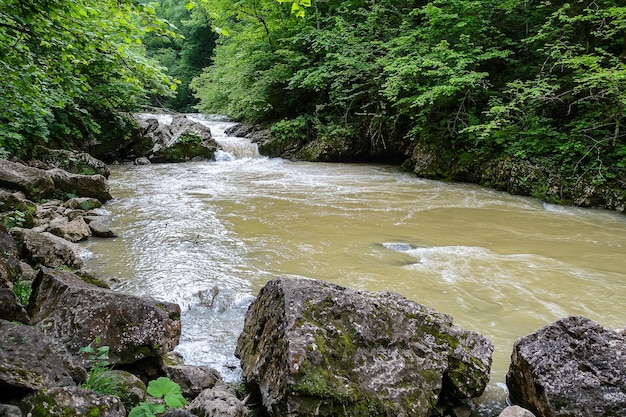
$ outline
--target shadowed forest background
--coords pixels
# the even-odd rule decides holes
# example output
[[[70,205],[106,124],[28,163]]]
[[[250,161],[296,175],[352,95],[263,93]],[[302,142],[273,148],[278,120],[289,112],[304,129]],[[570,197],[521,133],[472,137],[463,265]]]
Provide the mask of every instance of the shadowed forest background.
[[[600,187],[616,201],[624,201],[626,180],[626,136],[623,126],[626,116],[626,8],[620,1],[483,1],[461,0],[408,1],[317,1],[279,2],[275,0],[209,1],[161,0],[156,2],[71,0],[3,0],[0,9],[0,52],[4,75],[0,88],[0,143],[2,152],[23,157],[38,143],[84,148],[91,141],[132,134],[124,115],[148,104],[183,112],[196,111],[225,114],[237,120],[269,128],[282,148],[301,147],[296,157],[309,160],[402,162],[410,169],[431,153],[440,161],[415,172],[427,177],[489,183],[475,174],[495,160],[526,164],[550,179],[540,181],[528,174],[521,179],[535,183],[526,192],[537,197],[567,202],[572,197],[563,188]]]

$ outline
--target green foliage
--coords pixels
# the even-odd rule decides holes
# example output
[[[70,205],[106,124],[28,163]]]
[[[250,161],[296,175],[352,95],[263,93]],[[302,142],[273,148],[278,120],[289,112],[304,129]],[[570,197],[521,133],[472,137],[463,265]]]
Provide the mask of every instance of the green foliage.
[[[164,22],[156,18],[153,7],[130,0],[69,0],[4,0],[0,5],[0,53],[3,69],[3,81],[0,85],[0,107],[5,110],[0,114],[0,147],[12,153],[26,156],[35,143],[54,141],[60,144],[89,140],[101,133],[99,120],[114,113],[133,109],[144,99],[148,91],[155,90],[165,92],[174,86],[173,80],[163,74],[155,62],[146,58],[142,47],[142,37],[148,32],[155,32],[167,36],[175,36]]]
[[[12,289],[18,300],[22,306],[28,306],[30,297],[32,292],[32,282],[19,278],[13,285]]]
[[[157,379],[149,382],[147,393],[156,399],[162,399],[168,407],[175,409],[182,408],[186,403],[186,401],[182,395],[180,386],[166,377],[160,377]],[[165,405],[152,402],[142,402],[131,410],[128,417],[153,417],[157,414],[165,413],[166,409]]]
[[[401,143],[408,149],[415,143],[445,152],[453,161],[477,165],[494,158],[511,158],[530,161],[552,171],[556,170],[570,183],[583,178],[599,183],[611,181],[626,184],[624,161],[626,101],[626,7],[614,0],[582,0],[570,1],[511,0],[503,2],[475,0],[444,0],[418,1],[364,0],[313,2],[304,14],[292,15],[290,8],[273,0],[244,0],[236,2],[220,1],[201,3],[213,13],[215,25],[227,27],[232,36],[218,40],[214,64],[191,82],[200,101],[200,111],[224,113],[247,122],[269,124],[275,137],[286,143],[298,142],[304,137],[302,120],[306,120],[306,139],[346,149],[347,157],[385,153],[389,143]],[[320,152],[309,152],[314,159]]]
[[[109,346],[103,345],[99,346],[96,348],[90,345],[80,348],[77,352],[84,355],[85,359],[88,361],[91,366],[96,367],[109,367],[109,353],[110,349]],[[101,337],[96,337],[93,343],[95,345],[101,345]]]
[[[206,9],[199,7],[190,2],[186,4],[178,0],[158,0],[155,4],[156,14],[175,28],[180,37],[176,38],[162,36],[157,33],[147,33],[144,40],[148,56],[152,57],[160,63],[168,74],[181,81],[174,96],[156,96],[152,98],[153,104],[182,112],[191,112],[198,101],[193,95],[189,85],[192,79],[200,74],[203,68],[210,66],[213,61],[213,51],[218,34],[216,32],[210,16]]]
[[[109,346],[101,345],[101,338],[97,337],[92,344],[98,347],[94,348],[91,344],[79,349],[78,353],[82,353],[91,367],[86,380],[81,384],[81,388],[87,389],[105,395],[112,395],[122,399],[128,392],[117,375],[110,373],[112,366],[109,362]]]
[[[26,222],[26,218],[27,212],[19,210],[16,210],[4,218],[4,226],[8,229],[15,227],[23,227]]]

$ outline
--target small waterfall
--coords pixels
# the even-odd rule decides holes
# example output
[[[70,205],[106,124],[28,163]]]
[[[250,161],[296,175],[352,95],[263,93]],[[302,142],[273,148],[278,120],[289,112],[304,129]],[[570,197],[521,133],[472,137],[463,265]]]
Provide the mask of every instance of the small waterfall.
[[[186,115],[191,120],[204,125],[210,128],[213,139],[217,142],[221,149],[215,153],[215,160],[219,162],[237,160],[235,159],[256,158],[260,158],[257,144],[251,142],[248,138],[229,136],[225,133],[227,129],[236,125],[237,123],[229,121],[221,116],[205,116],[201,114]]]
[[[217,143],[221,149],[215,153],[215,160],[219,162],[250,158],[260,158],[258,146],[246,138],[229,136],[224,132],[229,128],[234,126],[238,123],[229,121],[227,118],[217,115],[205,115],[197,113],[184,114],[186,118],[196,123],[202,124],[210,129],[212,137]],[[135,116],[139,119],[144,119],[153,118],[158,120],[160,124],[171,126],[173,119],[172,114],[162,113],[139,113]]]

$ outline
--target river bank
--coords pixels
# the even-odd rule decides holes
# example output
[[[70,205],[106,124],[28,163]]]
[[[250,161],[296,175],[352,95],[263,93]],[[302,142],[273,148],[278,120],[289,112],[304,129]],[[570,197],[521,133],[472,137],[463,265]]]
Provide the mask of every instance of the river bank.
[[[289,140],[277,137],[270,131],[257,126],[239,125],[230,130],[234,135],[247,137],[259,145],[260,152],[267,156],[314,162],[386,162],[401,166],[406,171],[415,173],[417,177],[452,182],[471,183],[500,191],[505,191],[514,195],[529,196],[554,204],[606,209],[624,213],[626,209],[626,184],[617,178],[606,178],[588,173],[572,178],[563,174],[558,166],[551,163],[549,158],[532,160],[527,160],[511,156],[494,154],[487,156],[456,148],[454,143],[441,143],[436,149],[420,143],[392,142],[374,156],[363,155],[361,150],[340,141],[334,142],[314,140],[310,142]]]
[[[232,354],[245,311],[240,302],[256,295],[267,281],[282,276],[304,276],[371,291],[388,289],[452,315],[458,324],[485,335],[496,344],[491,381],[486,397],[487,408],[502,405],[506,394],[504,382],[514,340],[568,314],[583,314],[609,327],[622,327],[626,319],[620,312],[624,282],[622,258],[624,218],[618,213],[547,204],[531,198],[515,196],[471,185],[424,180],[389,165],[313,163],[255,157],[243,151],[242,157],[214,162],[194,162],[185,164],[114,167],[110,182],[117,198],[108,205],[120,238],[86,246],[94,253],[90,266],[107,276],[119,277],[118,290],[141,294],[160,293],[183,306],[183,332],[178,349],[190,363],[208,363],[229,378],[238,376],[238,361]],[[216,286],[219,292],[212,306],[203,303],[201,295],[211,293]],[[226,129],[233,123],[221,121],[213,129]]]

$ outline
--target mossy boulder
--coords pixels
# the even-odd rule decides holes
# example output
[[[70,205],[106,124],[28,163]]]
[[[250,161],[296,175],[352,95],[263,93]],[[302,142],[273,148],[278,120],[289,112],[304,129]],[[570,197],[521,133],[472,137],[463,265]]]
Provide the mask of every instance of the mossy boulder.
[[[47,387],[68,386],[75,386],[74,374],[84,374],[84,370],[80,370],[72,365],[67,352],[52,339],[45,335],[41,330],[34,327],[4,320],[0,320],[0,388],[0,402],[23,396],[24,395]]]
[[[534,333],[520,338],[514,344],[510,367],[506,378],[511,401],[533,412],[538,416],[565,417],[605,417],[626,415],[626,329],[618,330],[607,328],[583,316],[569,316],[546,326]]]
[[[84,175],[90,175],[99,174],[108,179],[110,171],[106,164],[87,153],[61,149],[50,149],[39,145],[35,147],[33,154],[33,158],[37,158],[30,163],[40,168],[47,169],[60,168],[68,172]]]
[[[142,143],[151,145],[136,150],[136,156],[146,157],[152,162],[162,163],[171,162],[184,162],[197,159],[212,159],[218,147],[211,134],[210,128],[203,124],[201,116],[195,117],[191,115],[180,114],[172,115],[161,115],[137,114],[138,123],[142,130]]]
[[[25,397],[20,403],[20,407],[24,415],[35,417],[72,417],[76,416],[99,417],[126,417],[126,412],[125,407],[119,399],[115,397],[99,394],[95,392],[77,387],[54,387],[41,390]]]
[[[453,325],[452,318],[391,292],[385,291],[374,293],[353,290],[321,281],[302,279],[278,279],[269,282],[249,308],[242,333],[237,343],[236,354],[240,358],[244,379],[250,388],[259,392],[264,406],[271,416],[334,416],[339,415],[362,416],[382,415],[405,416],[432,416],[441,404],[457,404],[468,398],[480,396],[488,382],[493,344],[480,335]]]
[[[181,330],[180,307],[176,304],[124,294],[89,284],[73,273],[49,269],[44,267],[39,273],[33,284],[33,290],[28,308],[32,323],[65,345],[70,352],[76,352],[82,347],[90,345],[96,337],[100,338],[102,344],[110,347],[109,355],[111,363],[130,364],[145,358],[157,358],[170,351],[178,344]]]

